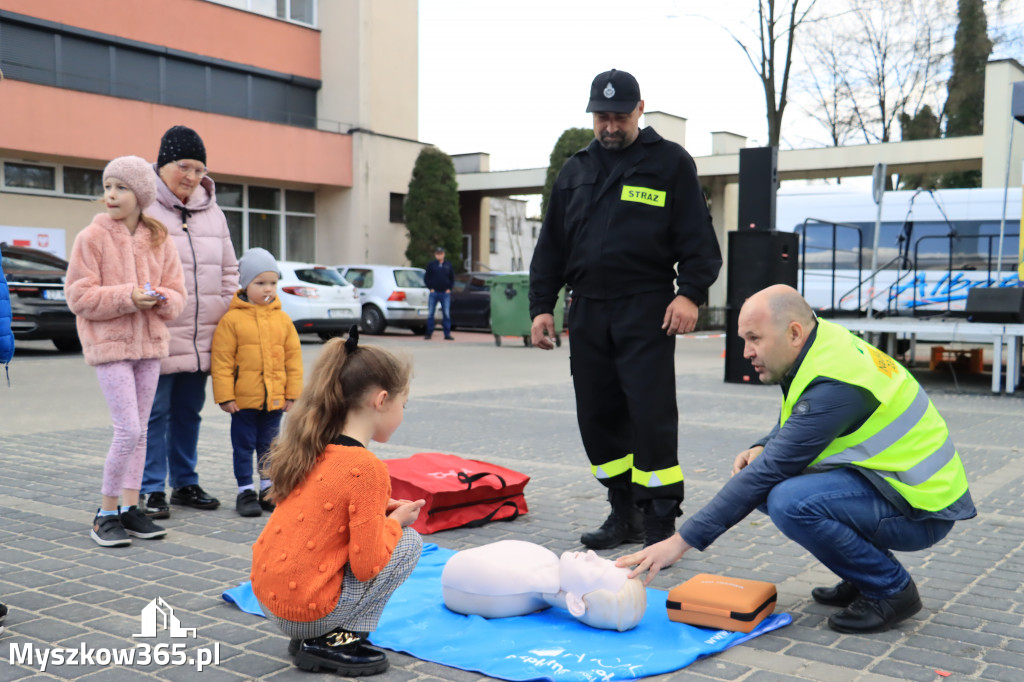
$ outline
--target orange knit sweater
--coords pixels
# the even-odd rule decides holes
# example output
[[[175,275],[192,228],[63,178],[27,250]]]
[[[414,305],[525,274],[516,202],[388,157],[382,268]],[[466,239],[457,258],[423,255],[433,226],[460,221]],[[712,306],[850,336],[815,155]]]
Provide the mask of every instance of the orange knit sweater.
[[[334,609],[341,593],[344,566],[348,563],[358,581],[369,581],[386,566],[402,534],[401,524],[386,516],[386,506],[391,494],[390,478],[385,464],[365,448],[335,445],[329,445],[304,480],[277,506],[253,548],[253,563],[250,577],[255,596],[279,618],[297,622],[309,622],[324,617]]]

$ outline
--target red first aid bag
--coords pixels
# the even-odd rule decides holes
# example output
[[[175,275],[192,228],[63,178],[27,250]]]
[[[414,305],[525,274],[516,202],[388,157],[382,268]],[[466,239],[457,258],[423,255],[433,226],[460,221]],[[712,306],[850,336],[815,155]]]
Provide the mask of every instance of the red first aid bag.
[[[408,458],[384,460],[389,469],[393,498],[412,500],[425,499],[426,503],[412,527],[423,535],[451,528],[480,526],[492,521],[512,520],[528,511],[523,491],[530,478],[522,473],[483,461],[465,459],[454,455],[439,453],[418,453]]]

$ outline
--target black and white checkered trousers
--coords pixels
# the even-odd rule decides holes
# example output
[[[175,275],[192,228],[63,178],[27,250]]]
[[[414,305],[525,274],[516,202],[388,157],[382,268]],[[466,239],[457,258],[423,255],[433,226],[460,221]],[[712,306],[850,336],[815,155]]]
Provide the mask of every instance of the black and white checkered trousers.
[[[366,582],[359,581],[353,574],[349,565],[345,565],[341,594],[338,603],[331,613],[315,621],[305,622],[290,621],[275,616],[266,605],[261,604],[268,619],[291,639],[310,639],[321,636],[338,628],[353,632],[371,632],[375,630],[385,605],[393,593],[408,577],[416,565],[422,550],[422,539],[418,532],[410,527],[406,527],[388,562],[378,575]]]

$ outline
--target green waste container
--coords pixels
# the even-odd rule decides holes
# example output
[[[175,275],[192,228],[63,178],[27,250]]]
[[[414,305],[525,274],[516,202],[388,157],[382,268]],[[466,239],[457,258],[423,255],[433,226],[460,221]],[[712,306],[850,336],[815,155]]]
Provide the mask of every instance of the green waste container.
[[[495,339],[495,345],[500,346],[502,336],[521,336],[525,346],[531,346],[531,320],[529,312],[529,274],[509,274],[496,276],[487,281],[490,292],[490,319],[491,329]],[[565,289],[560,292],[554,313],[556,334],[554,340],[557,346],[561,346],[561,334],[563,326],[565,299]]]

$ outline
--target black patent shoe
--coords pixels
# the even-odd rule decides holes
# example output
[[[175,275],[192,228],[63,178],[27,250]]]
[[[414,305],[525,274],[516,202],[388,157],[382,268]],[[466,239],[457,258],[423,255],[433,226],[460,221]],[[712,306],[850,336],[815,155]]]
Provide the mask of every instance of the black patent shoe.
[[[139,507],[148,517],[155,519],[166,519],[170,517],[170,512],[165,492],[152,492],[148,496],[144,495],[140,496]]]
[[[829,627],[838,632],[858,634],[867,633],[882,632],[911,617],[921,610],[922,606],[915,583],[911,580],[905,589],[889,598],[881,599],[871,599],[863,595],[858,596],[847,608],[829,617],[828,622]]]
[[[339,628],[320,637],[303,640],[298,644],[294,657],[295,665],[301,669],[312,672],[331,671],[339,675],[353,677],[378,674],[388,669],[389,662],[384,652],[367,644],[361,633],[350,632]]]
[[[839,583],[830,587],[817,587],[812,590],[811,594],[813,599],[818,603],[829,606],[846,607],[850,605],[860,594],[859,589],[850,582],[844,580]]]
[[[197,509],[210,510],[218,508],[220,504],[219,500],[209,495],[197,484],[193,484],[174,490],[171,496],[171,503],[181,505],[189,506]]]

